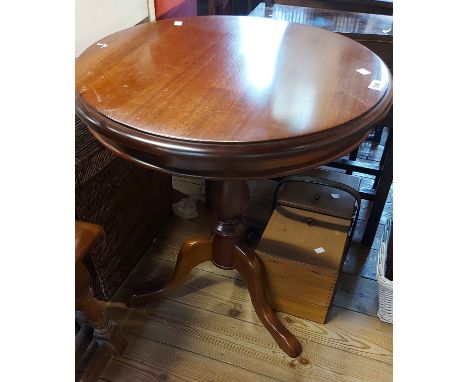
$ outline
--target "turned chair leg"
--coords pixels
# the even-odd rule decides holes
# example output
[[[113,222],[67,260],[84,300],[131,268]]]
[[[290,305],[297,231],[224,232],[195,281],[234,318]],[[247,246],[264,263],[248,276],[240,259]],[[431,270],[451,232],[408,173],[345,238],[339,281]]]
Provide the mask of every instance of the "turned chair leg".
[[[212,255],[212,242],[210,238],[195,238],[186,241],[181,248],[178,255],[176,264],[170,280],[166,283],[157,288],[147,292],[138,293],[133,295],[127,305],[130,307],[138,307],[153,302],[158,301],[163,297],[168,295],[180,286],[184,282],[186,281],[191,270],[201,263],[205,262],[210,260]],[[150,289],[153,282],[149,282]]]
[[[94,336],[99,345],[109,345],[113,352],[118,354],[122,354],[125,348],[127,343],[118,326],[107,318],[102,308],[96,302],[90,286],[90,277],[85,265],[80,261],[75,262],[75,309],[78,310],[77,319],[80,325],[89,325],[94,328]]]
[[[236,252],[234,258],[234,267],[239,273],[246,284],[255,310],[260,320],[275,340],[281,349],[291,357],[296,358],[301,354],[301,347],[299,342],[283,325],[269,305],[267,298],[267,292],[265,286],[265,276],[263,267],[257,255],[249,249],[236,246]]]

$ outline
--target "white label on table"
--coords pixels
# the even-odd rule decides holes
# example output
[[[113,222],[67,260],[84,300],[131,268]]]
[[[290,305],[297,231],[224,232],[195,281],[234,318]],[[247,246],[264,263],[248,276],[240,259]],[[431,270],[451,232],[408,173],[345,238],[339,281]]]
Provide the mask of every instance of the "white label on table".
[[[380,90],[383,88],[384,84],[384,82],[380,80],[373,80],[368,87],[369,89]]]
[[[367,75],[371,73],[371,72],[364,68],[359,68],[361,69],[358,69],[355,71],[363,75]]]
[[[319,248],[315,248],[314,250],[316,254],[321,254],[325,252],[325,249],[322,247],[317,247]]]
[[[183,22],[182,24],[182,21],[176,21],[178,20],[174,21],[174,26],[182,26]]]

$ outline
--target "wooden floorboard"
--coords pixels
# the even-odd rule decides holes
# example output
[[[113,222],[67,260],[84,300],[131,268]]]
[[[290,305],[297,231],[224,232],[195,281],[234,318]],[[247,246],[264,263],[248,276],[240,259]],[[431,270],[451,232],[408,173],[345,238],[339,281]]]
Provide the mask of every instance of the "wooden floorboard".
[[[377,360],[314,341],[298,337],[303,349],[301,357],[297,359],[291,359],[279,349],[266,329],[261,325],[239,320],[225,315],[214,313],[204,308],[210,303],[204,302],[202,307],[196,307],[164,298],[158,305],[132,311],[129,317],[120,308],[108,310],[109,316],[121,324],[124,330],[135,335],[163,343],[169,346],[202,355],[208,358],[231,365],[250,372],[284,381],[296,380],[301,381],[386,381],[391,374],[391,365]],[[367,344],[358,341],[358,346],[368,348]],[[339,341],[344,342],[346,337],[341,336]],[[294,333],[294,328],[289,326],[290,330]],[[126,319],[120,319],[119,313]]]
[[[208,272],[202,269],[196,269],[191,274],[189,280],[175,292],[168,299],[185,304],[206,309],[219,314],[262,326],[252,306],[249,295],[242,281],[237,280],[234,271],[225,271],[231,272],[234,279],[214,273]],[[126,283],[127,287],[120,290],[116,300],[127,301],[133,289],[140,281],[155,277],[163,278],[173,269],[173,263],[164,260],[148,258],[140,264],[139,268]],[[348,343],[340,342],[335,344],[343,350],[354,352],[358,351],[361,355],[369,353],[370,358],[389,363],[391,356],[391,336],[387,336],[383,342],[379,340],[374,343],[367,343],[365,348],[357,349],[353,344],[349,347],[346,345],[366,341],[362,338],[355,338]],[[319,340],[329,344],[328,335],[321,339],[320,334],[317,329],[324,326],[310,321],[282,313],[277,313],[287,326],[296,326],[305,330],[298,336],[309,339]],[[372,287],[364,285],[361,293],[355,295],[364,297],[366,293],[373,294]],[[356,286],[348,280],[344,281],[349,294],[354,293]],[[344,311],[342,307],[335,305],[334,311]],[[386,323],[377,327],[389,329]],[[328,323],[333,324],[334,319],[330,319]],[[350,298],[343,294],[343,299]],[[355,318],[362,317],[356,313]],[[376,353],[375,348],[381,349]],[[371,290],[366,292],[366,287]],[[337,315],[330,314],[333,318]],[[379,354],[375,359],[375,354]]]
[[[109,364],[101,377],[101,381],[130,382],[176,381],[197,382],[211,381],[216,382],[221,381],[244,382],[254,381],[263,382],[273,382],[279,380],[251,372],[205,356],[200,354],[178,348],[174,346],[165,344],[143,336],[134,334],[130,331],[124,331],[128,344],[124,354],[119,357],[114,357]]]
[[[116,320],[127,334],[129,346],[123,356],[113,358],[102,374],[102,381],[336,381],[392,381],[392,326],[381,322],[376,317],[376,281],[349,274],[341,274],[334,304],[330,311],[327,323],[323,325],[282,313],[278,313],[280,320],[300,341],[304,351],[298,359],[293,360],[282,352],[259,320],[251,304],[250,297],[238,273],[233,270],[220,270],[209,262],[201,264],[191,273],[187,282],[162,302],[137,309],[127,309],[124,304],[134,289],[147,280],[154,278],[165,279],[171,274],[180,245],[186,239],[195,235],[210,235],[209,222],[195,222],[174,218],[168,224],[162,235],[153,243],[125,283],[114,297],[114,302],[107,310],[110,318]]]

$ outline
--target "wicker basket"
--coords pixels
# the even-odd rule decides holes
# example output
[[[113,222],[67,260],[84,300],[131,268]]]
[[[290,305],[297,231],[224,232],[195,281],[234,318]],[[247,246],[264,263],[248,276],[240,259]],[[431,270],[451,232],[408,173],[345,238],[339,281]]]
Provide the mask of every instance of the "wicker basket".
[[[385,277],[385,272],[386,266],[388,245],[392,226],[392,219],[389,217],[385,225],[378,254],[377,267],[377,277],[379,297],[379,308],[377,314],[380,320],[389,323],[393,323],[393,282]]]

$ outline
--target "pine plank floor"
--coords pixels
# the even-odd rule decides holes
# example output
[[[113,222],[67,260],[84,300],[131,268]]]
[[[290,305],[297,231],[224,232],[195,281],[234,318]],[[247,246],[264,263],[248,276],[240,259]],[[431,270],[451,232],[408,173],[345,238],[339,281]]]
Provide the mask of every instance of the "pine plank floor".
[[[168,223],[164,231],[154,242],[110,303],[105,303],[109,317],[120,324],[128,341],[128,347],[122,356],[113,356],[101,376],[100,381],[238,381],[242,382],[257,381],[324,381],[383,382],[392,380],[393,349],[392,325],[381,322],[376,316],[378,304],[375,275],[376,257],[380,234],[385,219],[392,215],[392,192],[390,192],[376,239],[370,248],[359,245],[370,204],[364,203],[357,229],[347,256],[327,323],[323,325],[282,313],[278,313],[280,320],[300,341],[304,352],[298,359],[291,359],[279,349],[256,315],[247,290],[237,271],[222,270],[209,263],[203,263],[196,267],[185,284],[172,295],[158,303],[135,309],[127,308],[124,304],[137,286],[152,278],[166,279],[171,274],[180,245],[188,238],[197,235],[209,235],[209,217],[202,207],[199,219],[187,221],[174,217]],[[366,154],[360,151],[360,159],[374,161],[382,147],[378,146]],[[365,188],[372,179],[361,174]]]
[[[327,324],[323,325],[281,313],[278,314],[283,323],[299,338],[304,350],[300,358],[294,360],[285,355],[276,345],[255,314],[247,291],[237,272],[218,269],[210,263],[201,264],[191,274],[189,280],[173,294],[159,303],[136,309],[128,309],[124,305],[133,289],[141,283],[154,277],[167,278],[172,270],[180,243],[193,235],[208,234],[209,230],[206,226],[175,218],[169,222],[164,234],[150,248],[107,308],[109,316],[121,325],[130,344],[123,356],[112,358],[101,377],[103,381],[353,381],[390,381],[392,377],[392,327],[374,318],[377,308],[375,280],[343,274]]]

